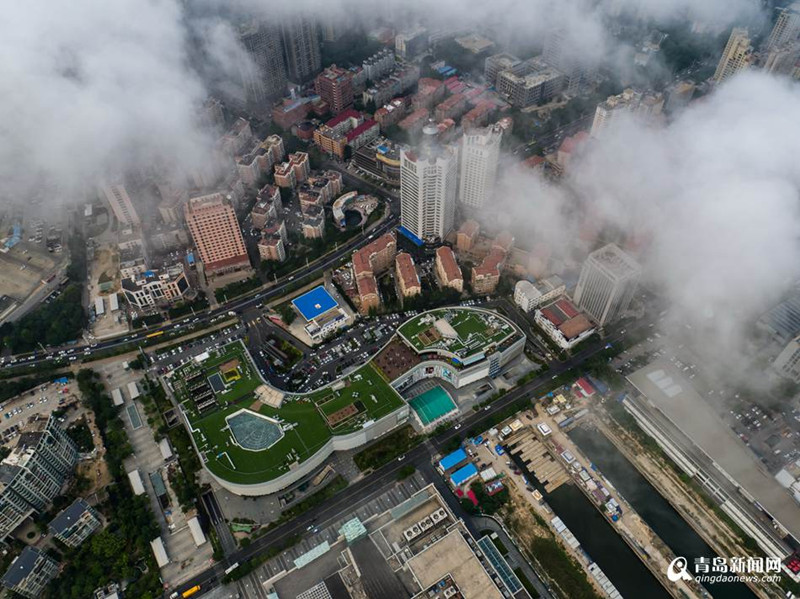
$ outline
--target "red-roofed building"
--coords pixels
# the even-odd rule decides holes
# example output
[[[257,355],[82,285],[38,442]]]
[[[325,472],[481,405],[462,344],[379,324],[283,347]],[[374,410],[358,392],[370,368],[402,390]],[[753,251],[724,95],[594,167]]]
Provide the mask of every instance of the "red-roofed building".
[[[304,120],[313,107],[308,97],[293,100],[291,99],[286,99],[272,110],[272,120],[280,127],[285,130],[289,130],[294,125]]]
[[[593,396],[596,392],[593,386],[583,377],[580,377],[576,382],[574,386],[575,390],[585,397],[587,398]]]
[[[407,104],[404,98],[396,98],[376,111],[374,117],[375,120],[383,131],[396,124],[406,116],[408,111]]]
[[[457,119],[463,114],[467,107],[466,98],[463,94],[454,94],[436,106],[434,113],[434,116],[437,121],[442,121],[445,119]]]
[[[527,168],[537,171],[542,172],[545,166],[545,159],[541,156],[535,155],[526,159],[522,164]]]
[[[556,306],[569,318],[573,318],[579,314],[579,311],[566,299],[562,298],[556,302]]]
[[[487,125],[492,115],[493,115],[497,107],[491,102],[481,102],[462,117],[461,122],[462,129],[466,131],[473,128],[482,127]]]
[[[454,253],[450,247],[442,246],[436,250],[436,256],[435,265],[437,278],[441,287],[449,287],[463,293],[463,275],[461,269],[458,264]]]
[[[480,226],[478,222],[474,220],[467,220],[462,224],[457,233],[456,240],[456,246],[458,250],[467,252],[471,250],[477,238],[480,228]]]
[[[579,150],[582,145],[589,139],[589,134],[584,131],[580,131],[580,132],[563,140],[560,147],[559,146],[557,161],[559,165],[562,169],[565,169],[575,152]]]
[[[420,131],[428,119],[429,115],[429,111],[425,108],[421,108],[416,110],[403,119],[398,123],[398,127],[403,130],[409,132],[416,132]]]
[[[553,325],[557,327],[561,325],[564,321],[560,313],[556,311],[551,308],[543,308],[541,311],[544,317],[548,319]]]
[[[378,124],[375,120],[370,119],[365,121],[360,125],[346,134],[347,143],[354,151],[370,142],[378,137],[380,133],[380,128]]]
[[[495,238],[492,244],[492,249],[497,249],[501,250],[505,253],[509,253],[513,247],[514,241],[514,237],[511,233],[507,231],[503,231]]]
[[[499,282],[501,273],[505,263],[506,257],[506,253],[500,249],[494,247],[480,264],[473,268],[471,281],[474,294],[489,294],[494,292]]]
[[[534,320],[558,346],[564,349],[570,349],[594,333],[595,328],[586,316],[582,313],[564,296],[535,311]]]
[[[380,305],[380,298],[378,294],[376,278],[370,274],[370,276],[361,278],[356,281],[356,285],[359,296],[360,306],[359,306],[361,314],[367,314],[373,308],[377,309]]]
[[[421,283],[413,259],[409,253],[401,252],[395,257],[396,278],[399,290],[402,297],[411,297],[421,293]]]
[[[430,78],[420,78],[418,82],[418,90],[412,99],[412,104],[415,110],[422,108],[429,109],[442,99],[446,93],[447,89],[442,81]]]

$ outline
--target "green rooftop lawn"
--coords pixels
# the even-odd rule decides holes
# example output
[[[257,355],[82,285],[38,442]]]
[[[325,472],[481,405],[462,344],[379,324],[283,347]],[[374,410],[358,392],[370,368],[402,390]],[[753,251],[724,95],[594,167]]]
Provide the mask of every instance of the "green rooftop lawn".
[[[452,316],[449,322],[458,335],[460,343],[455,343],[449,346],[449,351],[454,353],[465,347],[464,343],[470,335],[479,336],[477,341],[473,340],[472,347],[473,352],[482,350],[489,344],[499,342],[514,332],[513,327],[500,317],[505,326],[487,337],[489,325],[487,321],[487,315],[473,310],[454,308],[444,308],[420,315],[405,323],[397,330],[419,351],[423,351],[428,348],[436,349],[441,343],[435,343],[427,346],[419,339],[419,335],[433,326],[431,322],[423,322],[423,318],[427,317],[442,318],[448,311]]]
[[[253,391],[262,383],[239,343],[226,346],[225,351],[212,356],[200,365],[206,377],[216,373],[219,365],[233,358],[239,358],[242,378],[230,385],[227,391],[216,396],[221,407],[209,415],[199,417],[194,412],[192,402],[182,395],[182,372],[175,376],[175,387],[179,399],[189,411],[195,442],[207,460],[206,465],[211,472],[234,483],[249,484],[272,479],[289,471],[289,465],[297,459],[301,463],[316,453],[333,434],[345,434],[359,429],[366,420],[377,420],[402,406],[404,400],[391,388],[371,362],[344,378],[345,386],[335,392],[330,386],[307,395],[287,395],[280,409],[257,404]],[[226,417],[241,409],[251,409],[256,404],[258,412],[287,424],[292,423],[297,425],[267,450],[252,451],[241,448],[233,440],[227,426]],[[337,426],[333,432],[328,426],[325,417],[355,402],[359,402],[364,411]],[[328,397],[332,398],[321,407],[314,403]],[[192,370],[187,366],[184,371]]]
[[[250,409],[255,399],[251,397],[216,412],[193,423],[195,442],[208,459],[206,465],[211,472],[234,483],[249,484],[272,479],[289,471],[289,464],[296,460],[303,462],[317,452],[331,437],[331,433],[315,405],[307,400],[286,401],[279,410],[261,405],[258,413],[296,425],[292,430],[284,432],[284,437],[265,451],[247,451],[234,443],[226,422],[225,417],[243,408]],[[202,441],[201,432],[206,438],[206,445]],[[221,454],[227,451],[227,457]]]
[[[320,408],[325,415],[330,415],[351,404],[360,401],[371,419],[378,419],[393,411],[402,405],[402,400],[399,396],[384,380],[372,364],[368,363],[363,367],[347,376],[344,380],[350,384],[335,392],[330,386],[309,396],[316,402],[328,400],[321,404]],[[355,380],[358,375],[362,376],[360,380]]]

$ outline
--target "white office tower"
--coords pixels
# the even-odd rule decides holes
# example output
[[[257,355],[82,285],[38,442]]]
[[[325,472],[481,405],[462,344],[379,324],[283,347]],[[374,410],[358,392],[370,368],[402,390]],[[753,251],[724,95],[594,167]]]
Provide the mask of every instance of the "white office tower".
[[[503,129],[498,124],[485,128],[471,130],[463,135],[460,154],[460,173],[458,198],[465,208],[476,210],[480,209],[489,204],[494,191]]]
[[[635,293],[641,274],[641,268],[639,264],[614,244],[609,244],[591,253],[584,264],[574,294],[574,302],[592,317],[599,326],[604,326],[620,317],[628,308]]]
[[[437,126],[430,122],[423,130],[423,140],[418,150],[401,150],[401,226],[422,241],[442,240],[451,230],[454,222],[458,171],[458,150],[451,146],[440,146],[436,140]]]

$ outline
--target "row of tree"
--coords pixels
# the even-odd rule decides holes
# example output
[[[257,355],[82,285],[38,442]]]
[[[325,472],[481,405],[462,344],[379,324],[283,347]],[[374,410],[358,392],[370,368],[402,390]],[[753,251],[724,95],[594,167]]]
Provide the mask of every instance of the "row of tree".
[[[73,550],[65,549],[62,559],[67,563],[61,573],[50,585],[50,596],[66,599],[83,599],[91,596],[94,590],[111,582],[130,581],[125,595],[147,599],[154,599],[162,595],[159,571],[150,550],[149,541],[159,535],[159,528],[150,509],[146,496],[135,496],[130,488],[123,464],[124,459],[133,453],[116,407],[107,395],[97,374],[90,370],[81,370],[76,377],[86,406],[93,410],[106,450],[106,460],[114,483],[107,487],[108,499],[99,507],[109,521],[108,528],[96,533],[80,547]]]

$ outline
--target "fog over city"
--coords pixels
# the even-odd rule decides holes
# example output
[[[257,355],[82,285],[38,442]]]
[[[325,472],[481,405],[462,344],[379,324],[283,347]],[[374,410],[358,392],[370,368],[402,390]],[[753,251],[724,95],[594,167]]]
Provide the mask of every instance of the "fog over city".
[[[632,119],[619,122],[601,140],[594,140],[571,162],[565,189],[553,186],[533,174],[517,172],[505,187],[511,210],[506,222],[529,222],[534,239],[545,241],[555,252],[567,253],[580,243],[581,227],[612,227],[625,232],[644,250],[639,257],[645,267],[647,285],[663,294],[675,306],[670,317],[676,331],[692,335],[697,346],[729,373],[739,372],[752,361],[747,340],[754,319],[779,297],[799,275],[800,225],[800,165],[796,160],[800,147],[796,132],[800,101],[800,86],[759,73],[742,74],[702,101],[694,104],[665,128],[649,127]],[[577,193],[586,211],[579,216],[562,210],[569,193]]]
[[[739,76],[693,106],[665,128],[649,128],[633,121],[617,124],[602,141],[596,140],[571,168],[565,190],[514,175],[507,179],[504,192],[512,201],[514,218],[528,221],[535,234],[558,249],[590,217],[651,240],[644,256],[651,285],[664,290],[685,319],[713,325],[713,347],[740,347],[745,317],[763,309],[766,300],[774,300],[797,274],[798,197],[800,140],[796,134],[800,97],[798,86],[762,75],[748,74]],[[236,63],[245,60],[231,25],[250,13],[268,20],[286,16],[287,4],[242,1],[226,6],[207,0],[186,13],[181,2],[79,1],[70,5],[14,5],[0,25],[0,47],[6,59],[0,66],[4,92],[0,97],[0,125],[5,137],[0,152],[1,193],[7,198],[20,198],[41,183],[56,184],[53,201],[74,201],[95,182],[156,164],[165,169],[189,167],[210,159],[213,137],[197,116],[208,92],[203,81],[213,80],[218,88],[233,85],[238,76]],[[627,14],[651,18],[656,25],[688,19],[722,28],[741,21],[757,22],[764,17],[755,1],[626,0],[553,2],[445,2],[392,3],[380,9],[388,16],[415,14],[428,26],[485,24],[514,38],[542,36],[554,27],[565,26],[568,43],[581,61],[611,69],[629,51],[608,34],[606,17]],[[363,14],[365,4],[343,0],[334,3],[294,2],[290,9],[324,15]],[[566,193],[578,193],[587,214],[566,214],[560,208]],[[190,43],[202,44],[202,62],[192,67]]]

